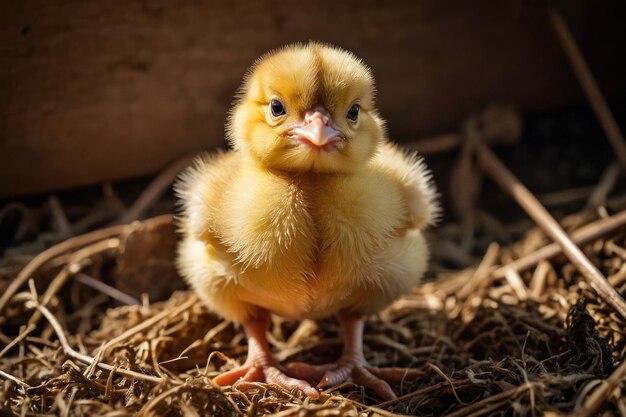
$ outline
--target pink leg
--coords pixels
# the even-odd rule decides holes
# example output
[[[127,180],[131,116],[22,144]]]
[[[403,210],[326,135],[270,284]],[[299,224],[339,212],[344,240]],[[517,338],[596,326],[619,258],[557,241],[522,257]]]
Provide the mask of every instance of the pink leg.
[[[397,384],[407,377],[411,378],[423,375],[420,370],[400,368],[376,368],[368,365],[363,354],[363,337],[364,317],[341,312],[339,319],[344,338],[344,347],[342,355],[336,363],[317,366],[313,366],[303,363],[292,363],[287,366],[288,373],[298,378],[320,381],[317,387],[321,389],[335,386],[347,381],[351,381],[370,389],[383,398],[388,400],[397,398],[389,383]]]
[[[222,374],[214,378],[214,382],[218,385],[231,385],[240,379],[246,381],[250,382],[254,381],[272,383],[280,386],[290,391],[300,390],[310,397],[315,398],[319,398],[319,392],[309,384],[302,380],[291,378],[284,374],[272,355],[269,349],[266,333],[270,323],[270,315],[265,312],[260,316],[242,324],[247,337],[248,343],[248,354],[245,363],[240,367]]]

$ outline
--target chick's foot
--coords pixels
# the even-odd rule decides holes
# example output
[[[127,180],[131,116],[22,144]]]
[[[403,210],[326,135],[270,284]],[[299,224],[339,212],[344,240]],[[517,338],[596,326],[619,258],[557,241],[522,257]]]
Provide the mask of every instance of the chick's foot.
[[[413,378],[424,375],[422,371],[416,369],[398,368],[382,368],[372,367],[363,360],[359,359],[342,358],[336,364],[312,365],[300,362],[288,364],[285,371],[291,376],[309,381],[320,381],[315,388],[324,389],[339,385],[345,382],[353,382],[369,389],[385,400],[392,400],[397,398],[390,385],[396,385],[408,378]]]
[[[266,332],[269,326],[269,316],[265,313],[262,317],[243,323],[243,326],[247,336],[248,342],[248,355],[244,364],[240,367],[217,376],[213,380],[218,386],[231,385],[240,380],[251,382],[264,382],[277,385],[291,392],[300,391],[311,398],[319,398],[319,392],[308,383],[302,380],[289,377],[285,374],[272,356],[268,346]]]
[[[397,398],[390,384],[396,385],[407,378],[413,378],[423,375],[422,370],[401,368],[378,368],[370,366],[364,358],[362,348],[362,337],[364,322],[362,317],[345,314],[341,314],[339,318],[344,336],[344,350],[336,364],[312,365],[299,362],[289,364],[286,368],[287,373],[293,377],[311,381],[319,381],[316,388],[323,389],[335,386],[350,381],[368,388],[385,400],[391,400]]]
[[[231,385],[238,381],[255,382],[264,382],[277,385],[291,392],[300,391],[311,398],[319,398],[319,392],[308,383],[302,380],[292,378],[284,374],[278,366],[259,363],[248,363],[248,360],[243,366],[224,373],[214,378],[214,382],[218,385]]]

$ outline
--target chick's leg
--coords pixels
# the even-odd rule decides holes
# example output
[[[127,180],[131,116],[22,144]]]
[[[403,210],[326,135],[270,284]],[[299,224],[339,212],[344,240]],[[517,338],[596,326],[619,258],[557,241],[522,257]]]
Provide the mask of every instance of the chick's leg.
[[[318,388],[322,389],[338,385],[348,380],[370,389],[383,398],[389,400],[397,397],[388,383],[398,384],[405,378],[421,375],[421,371],[402,368],[377,368],[368,365],[363,354],[363,339],[364,317],[342,312],[339,317],[344,339],[344,349],[338,361],[334,364],[328,364],[315,366],[304,363],[293,363],[287,366],[287,370],[292,376],[309,380],[319,380]]]
[[[319,397],[319,392],[305,381],[289,377],[284,374],[270,352],[266,334],[270,324],[270,318],[268,312],[263,312],[262,314],[242,324],[247,337],[248,347],[248,351],[247,358],[244,364],[240,367],[222,374],[214,378],[214,382],[218,385],[231,385],[240,379],[249,382],[263,382],[272,383],[282,387],[290,391],[299,390],[305,393],[307,396],[315,398]]]

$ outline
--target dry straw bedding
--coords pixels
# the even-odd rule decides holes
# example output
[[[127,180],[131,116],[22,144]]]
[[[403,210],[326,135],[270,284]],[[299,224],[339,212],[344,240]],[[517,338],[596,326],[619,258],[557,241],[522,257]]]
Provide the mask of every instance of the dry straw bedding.
[[[91,238],[75,238],[62,242],[62,248],[45,252],[27,274],[32,278],[8,299],[1,316],[2,333],[0,402],[6,415],[203,415],[382,415],[397,414],[465,416],[474,415],[540,415],[546,412],[586,411],[592,395],[615,370],[626,354],[625,321],[591,290],[573,266],[562,257],[544,260],[519,273],[498,274],[498,268],[549,243],[541,231],[530,229],[514,244],[504,248],[490,244],[479,266],[450,272],[434,258],[434,277],[381,314],[368,320],[365,332],[365,356],[372,365],[420,368],[422,377],[404,380],[396,389],[398,400],[381,403],[360,387],[350,384],[325,391],[316,402],[263,383],[240,383],[224,388],[215,387],[210,380],[219,372],[233,367],[245,360],[246,346],[242,331],[208,312],[189,290],[172,291],[181,285],[172,268],[175,235],[169,215],[91,233]],[[279,360],[322,363],[334,360],[342,344],[336,320],[296,323],[275,318],[269,340]],[[585,252],[622,295],[626,290],[626,234],[623,227],[584,246]],[[598,399],[608,415],[626,415],[623,379]],[[570,232],[600,218],[598,212],[582,212],[561,220]],[[16,278],[23,265],[4,261],[2,287],[6,289]],[[433,238],[435,249],[439,240],[454,240],[460,233],[456,225],[446,225]],[[603,214],[620,213],[620,203]],[[140,300],[130,297],[142,291],[149,293]],[[159,278],[166,283],[152,285]]]

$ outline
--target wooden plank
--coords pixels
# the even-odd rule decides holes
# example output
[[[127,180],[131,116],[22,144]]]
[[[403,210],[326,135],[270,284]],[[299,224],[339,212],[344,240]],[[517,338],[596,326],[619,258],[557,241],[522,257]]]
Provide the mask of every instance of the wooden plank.
[[[321,40],[338,44],[359,54],[373,69],[378,81],[379,104],[393,138],[401,140],[450,129],[466,114],[494,100],[512,102],[525,110],[545,109],[584,100],[550,27],[545,8],[514,0],[500,1],[447,2],[350,0],[342,2],[323,0],[302,2],[230,0],[226,2],[91,0],[35,0],[28,2],[4,2],[0,18],[0,197],[26,194],[154,173],[183,154],[224,144],[223,126],[233,95],[246,69],[262,52],[294,41]],[[626,61],[624,7],[620,1],[603,2],[601,8],[589,1],[575,1],[566,16],[604,92],[610,96],[626,91]]]

